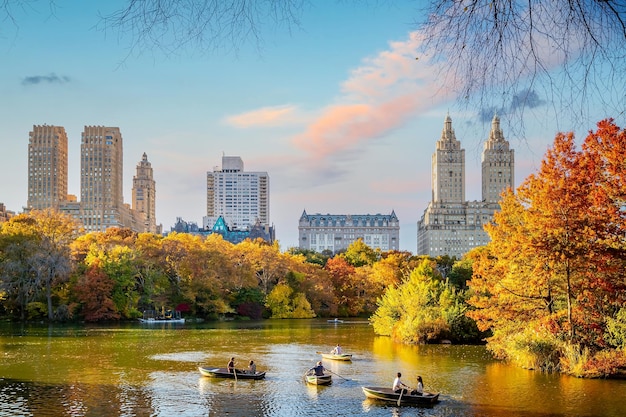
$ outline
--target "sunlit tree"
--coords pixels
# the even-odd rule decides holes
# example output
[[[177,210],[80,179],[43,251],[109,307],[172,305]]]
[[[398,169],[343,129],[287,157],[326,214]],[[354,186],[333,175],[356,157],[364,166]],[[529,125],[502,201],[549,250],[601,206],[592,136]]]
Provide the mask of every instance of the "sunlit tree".
[[[23,309],[24,305],[42,295],[46,298],[48,319],[54,319],[53,292],[54,287],[68,281],[72,266],[70,259],[70,245],[79,233],[79,226],[73,218],[51,209],[44,210],[34,210],[26,214],[21,214],[12,218],[3,227],[0,233],[9,239],[5,243],[3,269],[7,274],[3,282],[17,292]]]
[[[605,348],[606,318],[614,316],[626,300],[626,257],[623,180],[623,160],[618,155],[626,150],[624,132],[608,120],[598,124],[598,130],[587,137],[581,151],[576,151],[573,134],[559,134],[544,159],[539,173],[528,177],[515,193],[509,191],[501,202],[501,211],[494,216],[494,223],[486,227],[491,239],[485,250],[475,255],[474,274],[469,284],[476,295],[469,301],[477,309],[469,313],[483,330],[492,329],[493,335],[488,346],[501,357],[511,357],[511,346],[523,344],[537,346],[529,331],[542,336],[541,344],[552,343],[557,350],[559,341],[596,351]]]

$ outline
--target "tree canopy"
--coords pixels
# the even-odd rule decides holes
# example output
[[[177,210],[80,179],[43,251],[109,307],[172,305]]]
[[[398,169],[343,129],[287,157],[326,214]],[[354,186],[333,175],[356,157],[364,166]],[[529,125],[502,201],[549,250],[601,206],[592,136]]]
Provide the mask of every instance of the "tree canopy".
[[[474,252],[473,277],[468,283],[474,295],[469,301],[476,309],[467,313],[476,320],[480,329],[493,331],[488,346],[498,357],[520,362],[529,367],[577,369],[586,351],[591,357],[600,351],[614,349],[622,337],[614,333],[621,328],[615,318],[623,316],[622,310],[626,300],[626,214],[624,210],[626,201],[625,170],[622,156],[626,149],[626,132],[609,120],[598,123],[598,129],[587,136],[580,151],[576,148],[573,134],[559,134],[544,159],[539,173],[529,176],[515,193],[509,191],[501,202],[501,211],[494,216],[494,222],[486,227],[492,241],[485,248]],[[608,332],[607,323],[613,323],[612,334]]]

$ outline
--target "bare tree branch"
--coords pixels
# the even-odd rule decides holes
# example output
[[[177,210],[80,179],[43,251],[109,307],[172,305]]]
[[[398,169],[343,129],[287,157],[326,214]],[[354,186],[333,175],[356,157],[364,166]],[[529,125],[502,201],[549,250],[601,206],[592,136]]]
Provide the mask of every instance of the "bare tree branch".
[[[604,109],[616,116],[625,114],[626,88],[624,83],[626,72],[626,0],[528,0],[524,1],[506,0],[430,0],[426,21],[418,24],[426,34],[425,50],[447,65],[448,71],[442,80],[455,88],[467,105],[520,111],[520,117],[528,107],[523,105],[511,108],[511,98],[521,91],[541,91],[551,101],[556,114],[568,113],[571,118],[583,124],[587,123],[592,101],[596,99]]]

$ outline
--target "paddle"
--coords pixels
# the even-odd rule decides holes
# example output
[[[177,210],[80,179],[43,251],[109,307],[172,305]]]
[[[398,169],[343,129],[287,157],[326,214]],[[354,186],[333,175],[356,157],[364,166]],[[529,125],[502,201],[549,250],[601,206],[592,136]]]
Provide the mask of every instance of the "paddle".
[[[337,376],[338,376],[343,379],[347,381],[348,381],[350,380],[330,370],[325,368],[327,371]]]

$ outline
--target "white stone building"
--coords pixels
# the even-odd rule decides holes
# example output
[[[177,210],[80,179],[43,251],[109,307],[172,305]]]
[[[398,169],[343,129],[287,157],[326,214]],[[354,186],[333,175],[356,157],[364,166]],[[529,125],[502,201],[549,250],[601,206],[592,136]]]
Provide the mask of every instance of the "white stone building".
[[[352,243],[361,238],[365,244],[374,249],[378,248],[383,251],[399,250],[399,221],[393,209],[390,215],[376,214],[353,215],[347,214],[334,215],[330,214],[308,214],[304,210],[300,218],[298,227],[299,235],[299,248],[312,250],[322,253],[325,249],[334,253],[345,249]]]
[[[203,228],[208,229],[213,227],[220,215],[233,230],[248,230],[258,224],[264,227],[270,227],[269,175],[265,172],[246,172],[241,158],[237,156],[222,156],[222,167],[215,167],[213,172],[207,172],[207,214],[203,219]]]
[[[482,201],[465,201],[465,154],[452,128],[451,118],[447,115],[441,137],[436,144],[436,150],[432,158],[432,198],[418,223],[417,242],[417,255],[439,256],[446,255],[460,258],[471,249],[488,244],[489,238],[483,226],[492,221],[493,215],[499,208],[500,195],[505,189],[514,187],[514,152],[509,146],[503,135],[498,117],[494,116],[489,137],[485,143],[482,155]]]

